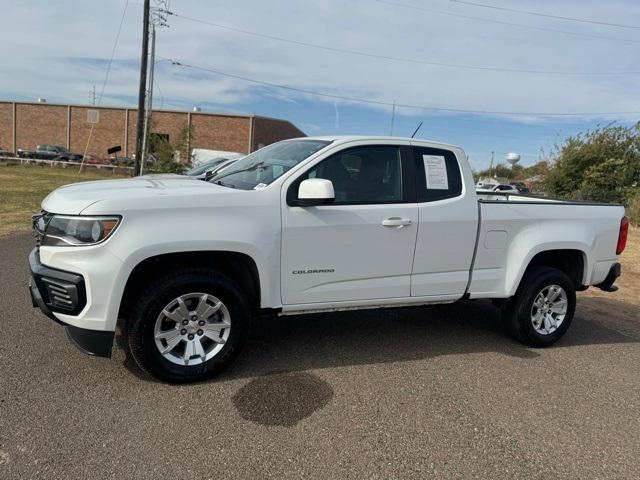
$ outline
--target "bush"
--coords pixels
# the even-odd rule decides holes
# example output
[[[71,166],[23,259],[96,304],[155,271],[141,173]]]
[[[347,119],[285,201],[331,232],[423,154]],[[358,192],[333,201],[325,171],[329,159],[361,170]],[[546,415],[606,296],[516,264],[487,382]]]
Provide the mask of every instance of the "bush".
[[[149,150],[155,161],[147,163],[146,170],[150,173],[182,173],[186,170],[187,165],[180,162],[180,159],[189,159],[188,147],[194,130],[185,124],[181,129],[176,139],[172,142],[159,135],[151,133],[149,137]]]
[[[610,159],[600,163],[596,164],[588,168],[585,173],[579,190],[577,196],[582,199],[586,199],[601,202],[622,203],[626,203],[631,187],[632,182],[630,178],[626,178],[630,175],[628,165],[624,159]]]
[[[545,182],[546,190],[554,196],[620,202],[625,203],[629,195],[628,190],[637,187],[640,179],[640,126],[628,127],[610,125],[605,127],[567,138],[561,145],[556,146],[554,153],[554,161]]]

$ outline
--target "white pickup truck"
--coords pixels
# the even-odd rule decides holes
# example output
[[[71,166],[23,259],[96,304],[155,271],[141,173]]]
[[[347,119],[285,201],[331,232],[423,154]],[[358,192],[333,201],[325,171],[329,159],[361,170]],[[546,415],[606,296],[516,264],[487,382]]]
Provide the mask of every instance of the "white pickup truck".
[[[622,206],[573,202],[513,195],[477,195],[465,152],[458,147],[413,139],[374,137],[317,137],[282,141],[252,153],[208,181],[177,177],[144,177],[73,184],[55,190],[42,202],[42,213],[33,218],[39,245],[30,253],[30,290],[34,305],[65,327],[70,339],[86,353],[109,356],[117,326],[128,351],[142,369],[164,381],[185,382],[209,378],[231,362],[243,344],[252,316],[268,322],[268,313],[282,315],[456,302],[462,299],[492,299],[501,309],[513,335],[528,346],[543,347],[555,343],[567,330],[575,313],[576,292],[592,285],[611,292],[620,273],[618,258],[625,246],[628,222]]]

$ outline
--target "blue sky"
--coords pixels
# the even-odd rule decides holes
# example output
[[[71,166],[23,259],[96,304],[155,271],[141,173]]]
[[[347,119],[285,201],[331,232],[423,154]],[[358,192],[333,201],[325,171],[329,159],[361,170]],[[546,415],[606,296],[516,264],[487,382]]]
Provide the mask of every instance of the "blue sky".
[[[394,134],[409,136],[420,121],[425,122],[417,136],[464,146],[475,169],[487,167],[493,150],[499,162],[509,150],[523,154],[523,164],[532,164],[566,136],[613,121],[626,125],[638,121],[640,114],[545,116],[535,112],[640,112],[640,30],[553,19],[477,7],[444,0],[322,0],[305,2],[297,0],[210,0],[171,0],[170,10],[184,16],[233,28],[227,29],[175,16],[169,17],[170,27],[158,30],[157,54],[180,62],[301,89],[376,101],[478,111],[534,112],[529,115],[450,113],[425,109],[396,108]],[[126,0],[0,1],[4,24],[0,34],[0,98],[5,100],[47,98],[49,102],[90,103],[93,84],[99,93]],[[199,105],[203,110],[252,113],[289,119],[308,134],[389,134],[391,126],[391,107],[316,96],[262,86],[198,70],[185,69],[162,60],[156,66],[155,108],[189,108]],[[142,7],[140,0],[129,2],[102,105],[136,105]],[[640,3],[632,0],[586,1],[482,0],[487,4],[615,23],[640,25]],[[335,48],[415,60],[402,61],[336,52],[239,33],[237,29]],[[485,71],[474,67],[503,69]],[[459,67],[432,64],[455,64]]]

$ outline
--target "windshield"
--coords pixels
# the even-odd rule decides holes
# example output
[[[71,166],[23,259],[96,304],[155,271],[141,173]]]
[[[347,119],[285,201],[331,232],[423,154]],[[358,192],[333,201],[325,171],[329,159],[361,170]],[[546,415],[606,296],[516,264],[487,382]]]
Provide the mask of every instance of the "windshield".
[[[310,140],[301,139],[278,142],[265,147],[247,156],[228,167],[212,178],[210,181],[223,186],[248,190],[266,186],[278,178],[290,169],[331,143],[330,141]]]

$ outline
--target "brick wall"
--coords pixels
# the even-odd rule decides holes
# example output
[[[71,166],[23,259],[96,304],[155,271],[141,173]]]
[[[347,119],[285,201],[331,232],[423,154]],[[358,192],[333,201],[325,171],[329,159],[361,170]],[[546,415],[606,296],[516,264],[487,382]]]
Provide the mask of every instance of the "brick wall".
[[[123,142],[122,146],[123,151],[119,155],[131,157],[135,154],[136,148],[136,142],[137,120],[137,110],[128,110],[128,115],[129,119],[128,124],[128,139],[127,143],[126,148]]]
[[[193,130],[192,144],[192,148],[203,148],[215,150],[220,150],[244,153],[248,153],[250,141],[250,117],[219,116],[205,115],[198,113],[191,113],[191,122]]]
[[[174,141],[179,134],[181,129],[188,123],[188,113],[184,112],[176,112],[154,111],[152,117],[151,133],[165,134],[169,135],[169,140]],[[129,121],[128,124],[128,142],[126,150],[127,156],[131,156],[135,154],[136,147],[137,119],[137,110],[128,110]],[[122,142],[123,154],[124,155],[125,146]]]
[[[124,145],[125,119],[125,111],[120,109],[109,109],[105,108],[95,109],[91,107],[78,107],[72,106],[71,112],[70,150],[79,153],[84,153],[91,132],[88,153],[101,158],[107,157],[107,149],[116,145]],[[92,124],[87,121],[87,112],[90,110],[97,110],[99,115],[98,123],[94,124],[92,133]]]
[[[135,153],[137,113],[136,109],[29,103],[16,103],[16,148],[35,149],[37,144],[47,144],[67,146],[75,153],[84,153],[92,126],[87,119],[87,110],[98,110],[100,120],[94,125],[87,153],[100,158],[107,158],[107,148],[121,144],[123,150],[121,154],[131,156]],[[193,129],[191,147],[247,153],[256,149],[261,145],[265,145],[284,139],[305,135],[288,121],[267,118],[194,112],[166,111],[154,111],[151,132],[169,135],[171,141],[175,140],[184,126],[190,121]],[[13,150],[13,119],[11,102],[0,102],[0,149]]]
[[[8,103],[0,103],[0,149],[8,151],[13,151],[13,108],[12,104],[7,102]]]
[[[37,144],[49,144],[54,145],[67,146],[67,107],[55,105],[16,104],[16,149],[20,148],[27,149],[35,149]]]
[[[261,147],[284,139],[300,137],[305,137],[304,133],[288,121],[261,117],[255,117],[253,129],[253,151]]]

